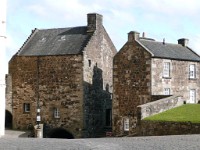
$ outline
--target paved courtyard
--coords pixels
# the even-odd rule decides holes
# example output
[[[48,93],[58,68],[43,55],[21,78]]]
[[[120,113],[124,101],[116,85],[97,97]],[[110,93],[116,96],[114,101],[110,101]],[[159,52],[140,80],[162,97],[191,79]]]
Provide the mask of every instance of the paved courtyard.
[[[27,133],[23,132],[13,131],[6,131],[6,135],[0,138],[0,150],[200,150],[200,135],[186,135],[166,136],[162,136],[140,137],[131,137],[111,138],[99,138],[93,139],[95,138],[81,139],[49,139],[45,138],[41,139],[35,138],[27,138]]]

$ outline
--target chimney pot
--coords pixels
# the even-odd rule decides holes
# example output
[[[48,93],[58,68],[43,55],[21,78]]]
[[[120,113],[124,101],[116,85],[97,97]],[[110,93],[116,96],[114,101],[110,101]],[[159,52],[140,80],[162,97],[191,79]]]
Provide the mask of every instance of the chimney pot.
[[[132,31],[128,33],[128,41],[131,42],[135,40],[138,40],[139,38],[140,33],[135,31]]]
[[[163,38],[163,45],[165,45],[165,38]]]
[[[189,41],[189,39],[183,38],[179,39],[178,40],[178,44],[180,44],[185,47],[188,45]]]
[[[87,29],[88,27],[87,32],[93,32],[101,26],[103,21],[103,16],[99,14],[95,13],[91,13],[87,14]]]
[[[145,38],[145,33],[144,31],[142,37]]]

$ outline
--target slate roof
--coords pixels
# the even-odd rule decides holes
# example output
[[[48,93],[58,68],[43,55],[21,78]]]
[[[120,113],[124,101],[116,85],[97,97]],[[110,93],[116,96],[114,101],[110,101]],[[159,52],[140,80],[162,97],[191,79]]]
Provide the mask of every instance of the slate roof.
[[[175,44],[167,43],[163,44],[163,42],[158,42],[154,40],[152,40],[140,39],[139,42],[150,51],[153,55],[153,57],[163,58],[174,59],[183,60],[196,61],[200,61],[200,56],[190,49],[191,48],[185,47],[179,44]]]
[[[87,33],[87,26],[82,26],[84,27],[61,28],[51,29],[41,29],[43,30],[36,29],[31,35],[21,48],[19,52],[18,53],[19,56],[37,56],[56,55],[77,54],[81,53],[86,45],[91,36],[90,37]]]

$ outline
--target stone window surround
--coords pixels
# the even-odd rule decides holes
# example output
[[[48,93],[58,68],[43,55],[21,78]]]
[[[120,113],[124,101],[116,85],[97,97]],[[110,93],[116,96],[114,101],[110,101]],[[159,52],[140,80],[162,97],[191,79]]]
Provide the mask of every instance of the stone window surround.
[[[169,62],[164,62],[163,65],[163,78],[171,78],[170,75],[171,63]]]
[[[196,65],[194,64],[190,64],[189,67],[189,79],[196,79]]]

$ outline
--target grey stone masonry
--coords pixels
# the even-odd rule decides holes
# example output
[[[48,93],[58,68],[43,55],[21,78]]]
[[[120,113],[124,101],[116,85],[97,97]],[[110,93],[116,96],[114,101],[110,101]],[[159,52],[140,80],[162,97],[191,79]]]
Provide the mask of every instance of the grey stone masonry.
[[[184,102],[183,101],[182,97],[178,96],[171,96],[166,98],[165,98],[152,102],[147,103],[142,105],[137,106],[138,114],[138,119],[143,119],[152,115],[153,115],[163,112],[172,108],[173,108],[183,105]]]

